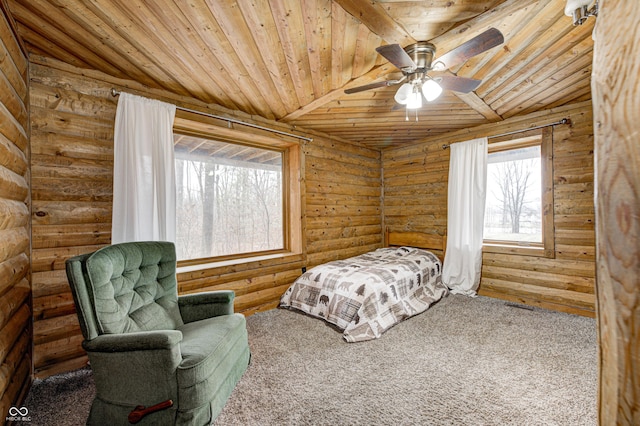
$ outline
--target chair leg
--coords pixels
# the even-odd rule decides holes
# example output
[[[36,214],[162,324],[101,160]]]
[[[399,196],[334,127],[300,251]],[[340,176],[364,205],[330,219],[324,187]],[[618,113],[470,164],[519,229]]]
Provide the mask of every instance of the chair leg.
[[[169,408],[173,406],[173,400],[167,400],[149,407],[145,407],[141,405],[136,406],[133,410],[129,413],[128,418],[129,423],[134,424],[140,421],[145,416],[154,412]]]

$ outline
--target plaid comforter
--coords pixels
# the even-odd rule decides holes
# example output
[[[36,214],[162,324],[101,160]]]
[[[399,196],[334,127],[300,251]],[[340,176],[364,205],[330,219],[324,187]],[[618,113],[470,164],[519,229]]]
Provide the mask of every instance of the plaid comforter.
[[[281,298],[280,306],[294,308],[316,317],[321,318],[343,330],[344,339],[349,342],[364,341],[380,337],[384,331],[406,318],[423,312],[432,304],[447,294],[448,290],[441,280],[441,261],[432,253],[425,250],[409,247],[382,248],[366,254],[317,266],[307,271],[294,282]]]

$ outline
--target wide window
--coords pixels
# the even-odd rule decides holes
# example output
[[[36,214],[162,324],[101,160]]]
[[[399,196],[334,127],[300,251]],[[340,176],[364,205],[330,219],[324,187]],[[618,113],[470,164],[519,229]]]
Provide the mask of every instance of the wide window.
[[[304,158],[298,138],[276,133],[264,128],[236,125],[217,118],[186,111],[177,111],[174,123],[177,216],[176,245],[179,267],[194,271],[200,268],[231,267],[238,264],[249,265],[278,264],[282,262],[298,261],[304,254],[302,231],[303,214],[302,209],[303,190],[301,176]]]
[[[487,185],[484,230],[485,250],[494,251],[522,252],[528,254],[553,255],[553,216],[551,162],[549,154],[552,135],[539,130],[538,133],[514,136],[506,140],[490,141],[487,170]]]
[[[283,249],[285,232],[283,182],[284,154],[280,151],[242,145],[194,136],[174,134],[176,160],[177,206],[176,249],[179,260],[205,258],[277,250]]]

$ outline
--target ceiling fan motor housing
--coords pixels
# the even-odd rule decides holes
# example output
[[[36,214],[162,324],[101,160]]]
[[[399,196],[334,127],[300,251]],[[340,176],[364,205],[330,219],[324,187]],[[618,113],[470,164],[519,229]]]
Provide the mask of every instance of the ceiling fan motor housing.
[[[436,49],[432,43],[424,41],[421,41],[408,46],[403,50],[409,55],[416,65],[416,69],[408,70],[410,72],[425,72],[431,69],[433,59],[435,55]]]

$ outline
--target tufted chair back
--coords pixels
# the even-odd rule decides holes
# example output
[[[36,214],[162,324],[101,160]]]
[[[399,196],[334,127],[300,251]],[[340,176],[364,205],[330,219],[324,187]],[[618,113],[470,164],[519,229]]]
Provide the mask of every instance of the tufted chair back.
[[[84,286],[71,284],[83,334],[86,340],[91,340],[102,334],[116,334],[143,331],[175,329],[183,325],[178,305],[176,270],[176,257],[174,244],[169,242],[131,242],[106,247],[84,257],[83,262],[71,262],[67,264],[68,273],[84,282]]]

